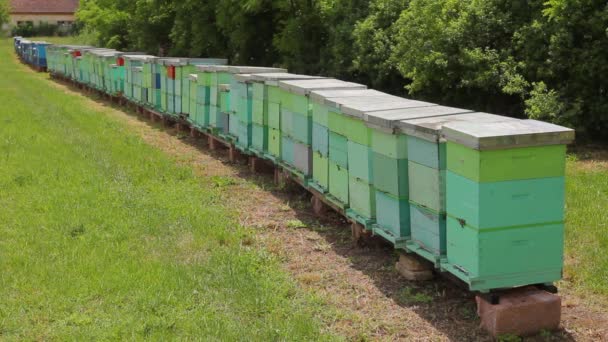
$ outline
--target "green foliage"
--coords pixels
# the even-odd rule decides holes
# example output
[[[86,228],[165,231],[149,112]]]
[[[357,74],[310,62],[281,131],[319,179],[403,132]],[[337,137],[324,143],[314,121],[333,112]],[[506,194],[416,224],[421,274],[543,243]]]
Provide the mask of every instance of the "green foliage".
[[[44,22],[34,25],[29,22],[24,24],[21,24],[12,28],[11,33],[12,36],[33,37],[45,37],[62,36],[66,36],[71,35],[75,33],[77,28],[76,26],[62,26],[54,24],[44,23]]]
[[[139,49],[156,54],[229,58],[233,64],[284,66],[297,73],[322,74],[365,83],[377,89],[440,103],[519,117],[541,118],[571,126],[590,137],[608,139],[601,131],[608,129],[608,77],[608,8],[604,3],[592,0],[250,0],[243,1],[230,0],[83,0],[78,16],[95,35],[99,44],[119,48]]]
[[[9,21],[9,13],[8,0],[0,0],[0,26],[1,26]]]

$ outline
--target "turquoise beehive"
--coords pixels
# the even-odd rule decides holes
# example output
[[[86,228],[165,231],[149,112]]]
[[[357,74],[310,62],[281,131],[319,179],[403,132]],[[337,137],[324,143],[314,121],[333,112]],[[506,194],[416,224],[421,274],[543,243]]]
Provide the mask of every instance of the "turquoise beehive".
[[[533,284],[549,284],[561,278],[563,266],[564,202],[564,184],[566,145],[574,140],[574,130],[534,120],[518,120],[492,123],[476,122],[456,122],[444,124],[442,134],[447,141],[446,181],[447,241],[447,258],[442,262],[441,267],[467,283],[470,289],[484,292],[492,289]]]

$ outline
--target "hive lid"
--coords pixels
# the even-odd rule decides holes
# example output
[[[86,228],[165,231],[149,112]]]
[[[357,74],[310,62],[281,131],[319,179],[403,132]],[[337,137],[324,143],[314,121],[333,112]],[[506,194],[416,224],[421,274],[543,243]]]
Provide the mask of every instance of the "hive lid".
[[[545,145],[568,144],[574,141],[575,135],[575,131],[568,128],[536,120],[517,120],[511,121],[489,123],[455,122],[444,125],[442,129],[442,135],[446,140],[458,143],[477,150],[491,150],[518,147],[538,146]]]
[[[198,75],[196,74],[189,74],[188,77],[191,81],[197,81],[198,79]]]
[[[386,94],[372,89],[331,89],[329,90],[316,90],[311,92],[309,96],[315,102],[332,106],[335,106],[333,102],[328,100],[334,98],[343,98],[363,96],[378,96]]]
[[[392,103],[393,108],[381,110],[367,110],[363,112],[363,118],[368,124],[372,126],[390,130],[395,129],[395,123],[402,120],[423,117],[445,115],[453,113],[453,108],[440,106],[432,103],[406,99],[402,99],[403,101]],[[367,109],[377,109],[382,105],[376,105],[374,106],[367,106]],[[419,108],[425,108],[423,110]]]
[[[172,66],[201,65],[218,65],[227,64],[227,59],[217,58],[196,58],[174,57],[170,57],[168,58],[163,58],[160,60],[160,64]]]
[[[85,54],[91,54],[95,55],[109,52],[113,52],[117,50],[111,49],[92,49],[90,50],[85,50]]]
[[[252,81],[261,83],[265,83],[267,85],[274,86],[278,86],[278,82],[281,80],[293,80],[316,79],[324,79],[327,77],[318,76],[314,76],[294,74],[289,73],[285,72],[272,72],[268,73],[256,73],[252,74]]]
[[[133,55],[122,55],[123,58],[130,60],[142,60],[140,61],[146,60],[158,58],[158,57],[150,55],[135,54]]]
[[[287,72],[287,70],[282,68],[263,67],[247,66],[228,66],[219,70],[227,72],[234,74],[243,74],[264,73],[268,73]]]
[[[331,78],[326,79],[298,80],[291,80],[279,81],[279,87],[290,92],[304,96],[309,95],[311,91],[329,89],[366,89],[367,86],[355,83],[343,81]]]
[[[202,72],[214,72],[214,68],[213,70],[214,65],[197,65],[196,67],[197,71]]]
[[[236,81],[243,83],[251,82],[252,80],[252,75],[250,74],[237,74],[234,76]]]
[[[121,52],[114,50],[109,50],[107,51],[91,51],[90,54],[97,56],[103,57],[108,56],[114,56]]]
[[[159,64],[165,65],[168,66],[183,66],[188,65],[188,58],[172,57],[168,58],[165,58],[159,59]]]
[[[290,73],[286,72],[271,72],[267,73],[252,73],[252,80],[262,82],[268,81],[291,80],[314,79],[323,79],[327,77],[295,74]]]
[[[347,104],[342,105],[341,108],[342,112],[347,115],[361,118],[367,121],[368,113],[380,111],[388,111],[407,108],[421,107],[434,105],[429,103],[411,100],[391,95],[385,94],[374,99],[366,98],[355,98]]]
[[[441,140],[441,136],[442,128],[445,124],[453,122],[497,122],[518,120],[513,118],[492,114],[468,111],[463,109],[444,107],[448,113],[448,109],[453,109],[453,112],[438,116],[431,116],[419,118],[402,120],[395,123],[398,130],[402,133],[435,142]],[[435,107],[425,107],[423,108],[416,108],[422,110],[429,109]]]

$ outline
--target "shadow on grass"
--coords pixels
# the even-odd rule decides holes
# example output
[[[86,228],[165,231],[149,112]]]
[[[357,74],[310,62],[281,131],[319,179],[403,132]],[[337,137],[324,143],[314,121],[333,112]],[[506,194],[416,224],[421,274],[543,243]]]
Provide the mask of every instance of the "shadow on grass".
[[[350,267],[363,273],[373,281],[375,287],[394,302],[413,311],[436,328],[451,340],[462,341],[476,341],[493,340],[490,336],[479,328],[479,320],[477,316],[474,295],[465,288],[463,284],[446,276],[438,275],[433,281],[423,282],[414,282],[405,280],[394,271],[394,265],[397,260],[398,255],[390,244],[379,238],[372,238],[363,246],[353,243],[350,227],[346,219],[336,212],[330,211],[323,217],[314,216],[310,203],[310,194],[294,182],[289,182],[285,187],[277,187],[274,182],[272,166],[266,165],[261,172],[252,173],[245,158],[241,158],[235,163],[230,163],[225,146],[211,152],[205,139],[190,136],[187,132],[179,131],[173,126],[166,126],[161,122],[152,122],[146,117],[134,111],[94,93],[84,92],[72,83],[62,80],[54,80],[86,96],[100,105],[122,111],[144,123],[154,130],[163,131],[195,148],[200,152],[212,156],[231,168],[238,177],[245,179],[270,193],[296,213],[297,218],[305,229],[313,230],[322,236],[335,253],[350,260]],[[544,334],[526,339],[526,341],[545,341],[549,340],[574,341],[574,337],[563,328],[550,334]],[[601,156],[608,159],[608,152]]]

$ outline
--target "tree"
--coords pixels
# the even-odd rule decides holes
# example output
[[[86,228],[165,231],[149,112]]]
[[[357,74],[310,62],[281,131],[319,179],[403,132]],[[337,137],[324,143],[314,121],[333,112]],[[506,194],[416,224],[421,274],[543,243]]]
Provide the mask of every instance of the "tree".
[[[537,118],[575,127],[580,135],[608,140],[608,106],[608,5],[596,0],[252,0],[81,0],[78,18],[101,46],[145,51],[151,53],[190,57],[225,57],[235,64],[282,66],[295,73],[321,74],[364,83],[380,90],[443,104],[519,117]]]
[[[1,28],[3,24],[8,23],[9,19],[9,13],[10,13],[9,9],[8,0],[0,0],[0,26]]]

